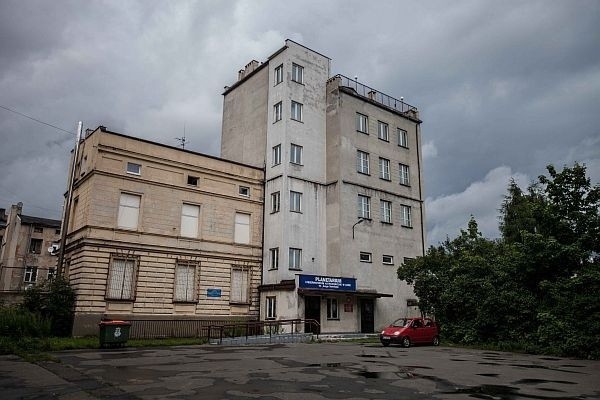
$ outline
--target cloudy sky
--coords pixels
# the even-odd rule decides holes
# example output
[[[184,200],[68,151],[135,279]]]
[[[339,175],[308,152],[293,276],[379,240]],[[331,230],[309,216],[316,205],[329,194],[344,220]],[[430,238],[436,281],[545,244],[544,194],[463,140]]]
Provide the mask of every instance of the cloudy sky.
[[[59,219],[69,154],[75,136],[6,110],[11,109],[73,133],[80,119],[88,129],[104,124],[111,130],[176,146],[184,128],[192,150],[219,156],[223,87],[236,80],[236,71],[252,59],[264,60],[290,38],[332,58],[332,72],[358,77],[361,82],[419,107],[422,120],[428,236],[430,245],[456,235],[473,214],[486,236],[497,237],[498,209],[511,176],[525,187],[552,163],[559,166],[577,161],[586,163],[593,182],[600,181],[600,1],[538,1],[306,1],[62,1],[1,0],[0,5],[0,208],[22,200],[26,214]]]

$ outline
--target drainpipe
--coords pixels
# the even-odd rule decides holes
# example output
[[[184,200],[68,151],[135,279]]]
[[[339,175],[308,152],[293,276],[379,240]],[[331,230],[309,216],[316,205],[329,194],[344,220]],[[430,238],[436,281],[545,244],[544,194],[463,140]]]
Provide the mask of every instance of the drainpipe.
[[[421,227],[422,247],[422,251],[423,257],[425,254],[425,241],[424,210],[424,203],[422,189],[422,180],[421,161],[420,163],[421,158],[420,143],[419,139],[420,133],[420,123],[417,123],[416,126],[417,156],[417,160],[419,175],[419,198],[421,201],[421,211],[420,219]]]
[[[63,271],[64,254],[66,245],[67,230],[69,225],[70,214],[72,201],[73,189],[73,184],[75,176],[75,169],[79,152],[79,147],[82,131],[82,122],[79,120],[78,125],[74,154],[71,165],[71,173],[68,182],[68,188],[63,215],[61,227],[61,238],[57,270],[57,276],[62,275]]]

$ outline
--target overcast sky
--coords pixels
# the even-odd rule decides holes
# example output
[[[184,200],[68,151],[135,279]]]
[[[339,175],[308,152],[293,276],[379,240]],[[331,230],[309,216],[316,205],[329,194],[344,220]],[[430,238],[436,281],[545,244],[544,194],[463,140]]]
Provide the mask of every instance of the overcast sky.
[[[524,187],[542,173],[549,162],[559,166],[577,161],[586,163],[593,182],[600,181],[600,1],[368,1],[123,1],[1,0],[0,5],[0,105],[74,132],[80,119],[88,129],[103,125],[111,130],[171,145],[183,134],[184,125],[191,150],[219,156],[223,87],[234,82],[239,69],[252,59],[263,61],[290,38],[332,58],[332,74],[357,75],[361,82],[418,107],[421,111],[428,238],[430,245],[456,235],[472,214],[478,220],[481,232],[490,237],[498,236],[498,210],[511,176]],[[25,214],[59,219],[69,157],[74,136],[0,108],[0,209],[22,200]]]

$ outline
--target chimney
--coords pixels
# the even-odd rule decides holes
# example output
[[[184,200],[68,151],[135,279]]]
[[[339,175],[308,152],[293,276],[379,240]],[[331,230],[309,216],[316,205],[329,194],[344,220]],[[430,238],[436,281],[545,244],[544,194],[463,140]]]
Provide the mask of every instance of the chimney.
[[[15,210],[17,215],[21,215],[22,213],[23,204],[22,202],[18,202],[17,205],[12,205],[13,210]]]
[[[371,100],[376,100],[376,93],[378,93],[374,90],[372,90],[368,92],[368,98]]]
[[[242,80],[243,79],[250,74],[260,65],[258,61],[256,60],[252,60],[242,69],[238,71],[238,81]]]

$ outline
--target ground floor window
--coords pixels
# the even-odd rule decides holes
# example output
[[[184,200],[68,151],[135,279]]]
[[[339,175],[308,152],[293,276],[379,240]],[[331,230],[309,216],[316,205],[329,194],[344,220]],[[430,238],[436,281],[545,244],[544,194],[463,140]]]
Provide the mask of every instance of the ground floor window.
[[[195,263],[190,263],[183,261],[178,261],[176,265],[175,274],[175,280],[174,301],[183,302],[193,302],[196,298],[196,284],[195,286],[196,267]]]
[[[133,300],[134,298],[136,259],[128,258],[114,257],[111,262],[106,296],[108,299],[123,300]]]
[[[246,268],[238,266],[233,266],[231,276],[231,286],[230,303],[249,303],[249,270]]]
[[[277,315],[276,312],[276,297],[274,296],[267,296],[266,299],[266,319],[275,319]]]
[[[338,299],[336,298],[327,298],[327,319],[330,320],[337,320],[339,319],[338,306]]]
[[[29,283],[35,283],[37,280],[38,267],[32,266],[27,266],[25,270],[24,282]]]

